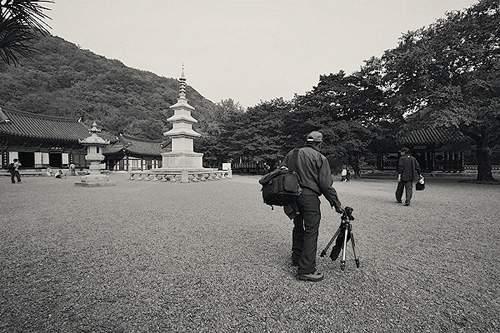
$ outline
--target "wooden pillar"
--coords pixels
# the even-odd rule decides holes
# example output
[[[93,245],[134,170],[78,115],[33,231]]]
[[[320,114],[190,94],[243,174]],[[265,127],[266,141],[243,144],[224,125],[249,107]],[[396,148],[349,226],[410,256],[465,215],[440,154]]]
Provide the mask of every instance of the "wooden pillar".
[[[430,153],[431,155],[431,168],[433,172],[435,169],[435,151],[433,147]]]

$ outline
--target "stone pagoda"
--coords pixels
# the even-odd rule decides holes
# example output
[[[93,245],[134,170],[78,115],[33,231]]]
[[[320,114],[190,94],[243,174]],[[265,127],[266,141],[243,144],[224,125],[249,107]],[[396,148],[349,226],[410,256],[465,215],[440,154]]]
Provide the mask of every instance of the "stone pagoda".
[[[188,169],[192,170],[203,169],[202,160],[203,154],[194,152],[193,147],[193,139],[202,136],[192,129],[192,125],[198,121],[190,115],[195,108],[188,104],[186,97],[186,81],[183,68],[179,84],[179,97],[177,103],[169,107],[174,110],[174,115],[166,120],[174,125],[171,130],[162,134],[171,138],[171,152],[162,153],[162,168],[173,169]]]
[[[163,135],[171,138],[171,151],[162,153],[162,167],[155,169],[144,171],[130,172],[130,180],[147,180],[175,182],[193,182],[211,180],[216,180],[224,178],[232,178],[231,170],[220,170],[207,168],[203,168],[203,153],[194,152],[193,145],[193,139],[202,136],[192,128],[193,124],[198,123],[196,119],[192,117],[191,112],[196,109],[189,104],[186,95],[186,80],[183,67],[181,76],[179,80],[179,95],[177,103],[170,107],[174,112],[173,116],[166,120],[173,125],[171,130],[167,131]]]
[[[93,122],[92,128],[89,130],[90,136],[84,139],[79,141],[80,144],[86,147],[87,153],[84,158],[90,163],[89,170],[89,174],[81,177],[81,181],[74,185],[87,186],[115,185],[109,181],[109,176],[101,173],[102,167],[102,162],[105,158],[102,152],[102,148],[110,144],[109,140],[102,139],[98,134],[100,131],[97,127],[96,122]]]

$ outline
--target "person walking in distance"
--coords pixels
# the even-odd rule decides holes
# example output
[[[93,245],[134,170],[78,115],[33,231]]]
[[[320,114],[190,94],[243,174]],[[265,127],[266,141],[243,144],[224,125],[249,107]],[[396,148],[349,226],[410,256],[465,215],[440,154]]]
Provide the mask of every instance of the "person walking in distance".
[[[16,178],[18,183],[21,182],[21,176],[20,178],[19,168],[21,165],[21,163],[17,160],[19,159],[14,159],[12,163],[8,166],[8,169],[11,175],[11,181],[14,185],[16,182],[15,180]]]
[[[413,182],[417,182],[420,177],[420,167],[418,161],[410,154],[410,150],[405,147],[401,149],[401,156],[398,162],[398,166],[397,170],[398,174],[398,184],[396,190],[395,196],[398,203],[402,203],[402,198],[403,192],[405,189],[405,201],[404,205],[409,206],[412,198],[413,186]]]
[[[323,274],[316,271],[317,242],[321,217],[319,196],[324,195],[330,204],[339,214],[343,213],[342,206],[338,198],[335,190],[332,186],[333,180],[328,160],[320,151],[323,138],[322,132],[314,131],[307,135],[305,147],[295,148],[287,154],[282,164],[297,173],[302,192],[297,201],[297,207],[298,211],[294,218],[294,226],[292,234],[292,264],[298,266],[297,277],[300,280],[311,281],[321,281],[323,278]]]
[[[343,165],[341,172],[341,180],[342,182],[346,182],[347,181],[347,177],[348,171],[346,165]]]

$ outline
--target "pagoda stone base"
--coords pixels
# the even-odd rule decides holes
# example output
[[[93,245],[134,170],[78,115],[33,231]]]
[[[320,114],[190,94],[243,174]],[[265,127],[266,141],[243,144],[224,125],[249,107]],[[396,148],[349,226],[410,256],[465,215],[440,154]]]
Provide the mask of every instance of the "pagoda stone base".
[[[162,164],[163,168],[168,169],[193,169],[191,170],[199,169],[203,169],[202,162],[203,154],[194,152],[170,152],[166,153],[162,153]]]
[[[111,183],[109,176],[104,174],[88,174],[90,175],[83,176],[81,177],[81,181],[77,183],[74,184],[77,186],[90,187],[107,186],[113,186],[116,184],[112,182]]]
[[[172,168],[161,168],[144,171],[133,171],[129,173],[129,180],[138,181],[176,182],[185,183],[194,182],[200,182],[233,178],[232,177],[232,170],[221,170],[205,168],[192,169]]]

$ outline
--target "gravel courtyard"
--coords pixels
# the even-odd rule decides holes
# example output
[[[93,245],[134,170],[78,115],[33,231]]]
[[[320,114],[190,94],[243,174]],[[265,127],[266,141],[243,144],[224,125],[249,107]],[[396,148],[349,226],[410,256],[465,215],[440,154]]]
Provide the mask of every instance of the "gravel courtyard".
[[[387,180],[362,180],[334,184],[344,205],[353,206],[355,219],[353,226],[362,267],[357,270],[349,248],[346,270],[342,273],[337,262],[318,257],[318,269],[326,275],[320,283],[297,281],[290,260],[292,224],[279,208],[272,209],[262,203],[257,177],[235,176],[232,180],[204,183],[178,184],[127,181],[125,175],[111,175],[117,186],[98,188],[81,188],[73,185],[77,178],[24,177],[22,184],[11,185],[8,177],[0,178],[0,332],[498,332],[500,328],[500,223],[500,186],[467,184],[454,181],[428,179],[426,191],[417,192],[410,208],[401,206],[394,199],[395,182]],[[338,227],[339,219],[323,200],[323,214],[318,249],[322,249]]]

